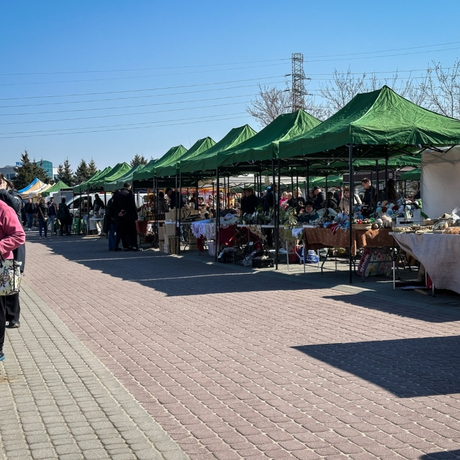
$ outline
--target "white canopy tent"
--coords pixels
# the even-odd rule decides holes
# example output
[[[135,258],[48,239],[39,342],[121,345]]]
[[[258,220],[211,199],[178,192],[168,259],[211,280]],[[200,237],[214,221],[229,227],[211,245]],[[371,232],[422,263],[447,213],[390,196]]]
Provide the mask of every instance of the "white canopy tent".
[[[423,206],[423,212],[431,218],[437,218],[441,216],[445,213],[450,213],[456,208],[460,206],[460,146],[455,146],[449,149],[443,149],[438,151],[428,150],[422,153],[421,168],[421,195]]]

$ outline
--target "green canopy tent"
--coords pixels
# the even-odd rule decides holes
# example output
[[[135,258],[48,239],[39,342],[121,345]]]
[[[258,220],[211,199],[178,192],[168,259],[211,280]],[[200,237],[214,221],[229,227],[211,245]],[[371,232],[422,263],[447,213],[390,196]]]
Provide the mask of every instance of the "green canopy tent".
[[[368,93],[358,94],[345,106],[335,114],[315,128],[305,134],[280,143],[278,157],[284,159],[300,157],[311,160],[327,158],[331,160],[348,159],[349,165],[349,175],[353,178],[353,158],[377,159],[398,156],[403,153],[412,154],[419,153],[428,148],[433,148],[460,143],[460,120],[443,116],[422,108],[401,97],[388,87],[385,86],[379,90]],[[352,276],[352,260],[350,254],[350,283]]]
[[[113,167],[110,171],[94,179],[90,179],[88,182],[89,188],[93,190],[103,190],[106,182],[108,183],[118,179],[120,177],[127,173],[131,168],[127,163],[119,163]]]
[[[316,126],[320,124],[319,120],[302,110],[299,110],[292,113],[283,114],[278,117],[258,133],[239,145],[231,149],[220,152],[218,156],[215,164],[211,165],[219,168],[231,166],[236,167],[239,172],[253,172],[255,163],[260,170],[260,162],[271,162],[275,157],[275,153],[278,149],[278,142],[285,141],[306,133]]]
[[[112,167],[108,166],[102,170],[97,171],[91,178],[84,182],[73,187],[73,193],[75,194],[79,194],[84,193],[90,190],[89,182],[92,180],[96,180],[97,178],[107,174],[112,170]]]
[[[401,97],[385,85],[381,90],[356,95],[344,108],[310,131],[289,140],[280,142],[278,155],[281,159],[298,157],[338,159],[348,159],[351,149],[355,158],[388,158],[406,153],[411,154],[419,153],[426,148],[460,143],[460,121],[427,110]]]
[[[46,197],[53,193],[65,188],[70,188],[62,181],[60,180],[56,183],[50,188],[43,192],[42,193],[42,197]]]
[[[138,164],[133,167],[128,171],[124,174],[113,180],[109,181],[105,181],[104,186],[104,191],[114,191],[122,188],[125,183],[128,182],[132,185],[134,173],[147,165],[142,165]]]
[[[246,125],[231,129],[228,134],[218,142],[205,151],[192,156],[187,155],[180,161],[179,168],[182,175],[188,173],[197,176],[202,175],[204,171],[211,171],[215,173],[219,156],[223,154],[226,151],[237,147],[257,134],[247,123]]]
[[[134,172],[133,177],[133,182],[149,181],[153,181],[154,175],[155,175],[154,170],[155,166],[165,164],[172,158],[179,158],[188,150],[181,145],[172,147],[161,157],[159,159],[151,160],[142,170]]]
[[[220,189],[220,176],[230,176],[236,173],[254,172],[260,175],[262,169],[261,165],[261,161],[272,162],[274,156],[274,152],[277,148],[277,142],[283,139],[288,139],[311,129],[321,122],[302,110],[299,110],[295,112],[278,116],[275,120],[258,133],[234,147],[217,152],[217,155],[211,157],[205,164],[196,162],[195,164],[187,164],[187,170],[191,172],[198,171],[203,167],[208,171],[216,172],[217,191]],[[217,235],[219,232],[219,207],[217,213]],[[274,168],[272,163],[273,175],[274,177]],[[262,183],[259,182],[259,189]]]
[[[205,137],[205,138],[197,140],[190,149],[183,153],[178,155],[172,156],[164,161],[158,161],[154,168],[155,177],[159,178],[167,176],[171,176],[176,175],[179,171],[178,167],[181,161],[187,158],[192,158],[201,154],[201,153],[206,151],[216,144],[214,140],[209,137]]]

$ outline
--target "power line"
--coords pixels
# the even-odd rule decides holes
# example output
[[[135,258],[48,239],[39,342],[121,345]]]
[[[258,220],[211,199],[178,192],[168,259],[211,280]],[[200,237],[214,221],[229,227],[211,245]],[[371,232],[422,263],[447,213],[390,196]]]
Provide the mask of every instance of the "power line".
[[[172,70],[194,68],[203,68],[217,66],[223,66],[249,64],[270,63],[291,60],[288,58],[281,58],[279,59],[257,61],[248,61],[228,63],[230,62],[219,64],[206,64],[183,66],[154,67],[135,69],[123,69],[101,70],[66,71],[46,72],[40,72],[8,73],[0,73],[1,76],[44,75],[68,74],[101,73],[125,72],[162,70]]]
[[[33,82],[25,83],[4,83],[0,84],[0,88],[2,86],[12,87],[10,86],[20,86],[54,84],[73,83],[81,83],[106,81],[125,80],[132,79],[160,77],[177,76],[177,73],[173,73],[169,74],[150,75],[127,77],[120,77],[107,78],[93,79],[67,80],[57,81]],[[234,67],[227,69],[221,69],[215,71],[217,72],[229,71],[242,70],[246,70],[252,68],[269,67],[268,66],[246,67],[239,67],[241,68]],[[209,70],[203,70],[201,71],[189,72],[183,75],[200,74],[204,73],[209,74]]]
[[[365,55],[358,57],[349,57],[329,59],[310,59],[306,60],[310,63],[315,62],[329,62],[342,61],[346,60],[349,61],[351,60],[368,59],[371,57],[375,59],[386,57],[404,56],[418,54],[424,54],[426,51],[421,51],[419,52],[401,53],[381,55],[379,56],[371,55],[373,56]],[[460,49],[460,45],[459,47],[448,48],[446,49],[430,50],[433,52],[437,52],[455,50]]]
[[[34,107],[56,105],[60,105],[77,104],[97,102],[116,101],[123,100],[138,99],[142,99],[156,97],[165,97],[181,95],[201,93],[212,92],[216,91],[216,89],[205,89],[207,90],[188,91],[171,93],[151,95],[134,96],[126,97],[114,98],[94,99],[79,101],[67,101],[46,103],[30,104],[6,105],[0,106],[0,108]],[[241,85],[239,86],[219,88],[218,91],[222,91],[245,88],[252,87],[255,85]],[[284,83],[281,81],[270,82],[273,84]]]
[[[106,118],[110,118],[126,116],[131,116],[146,115],[162,113],[173,112],[177,111],[177,109],[170,109],[166,110],[158,110],[151,112],[139,112],[131,113],[115,114],[95,116],[78,117],[70,118],[54,119],[33,121],[11,122],[4,123],[0,124],[0,126],[26,124],[42,123],[71,121],[84,120]],[[220,107],[232,105],[240,105],[242,102],[235,102],[233,103],[223,104],[219,104],[203,106],[198,106],[189,108],[181,109],[184,110],[191,110],[204,109],[216,107]]]
[[[112,131],[136,129],[143,129],[153,127],[166,127],[187,124],[201,123],[206,120],[215,121],[223,121],[231,119],[241,118],[241,115],[247,114],[245,111],[221,115],[225,118],[217,118],[214,116],[198,117],[181,119],[163,120],[156,122],[150,122],[131,124],[109,125],[97,127],[65,128],[58,130],[47,130],[16,132],[0,134],[0,139],[8,139],[21,137],[36,137],[60,135],[75,134],[81,134]],[[85,130],[83,131],[68,132],[72,130]],[[162,125],[157,123],[169,123]],[[169,124],[170,121],[174,124]]]
[[[99,92],[82,93],[78,93],[59,95],[30,96],[26,97],[18,97],[0,98],[0,101],[12,100],[43,99],[66,97],[71,97],[90,96],[99,95],[118,94],[133,93],[164,90],[185,88],[202,87],[218,85],[254,81],[259,81],[263,79],[281,78],[285,75],[275,75],[277,76],[262,77],[239,80],[232,80],[228,81],[207,83],[188,85],[171,86],[154,88],[149,88],[129,90]]]
[[[414,47],[398,48],[394,49],[390,49],[378,51],[373,51],[361,52],[341,54],[331,55],[325,55],[311,56],[311,58],[322,58],[327,57],[325,58],[339,57],[359,55],[366,55],[378,53],[398,51],[402,51],[411,50],[441,46],[448,46],[456,44],[460,46],[460,41],[456,41],[454,42],[450,42],[431,45],[422,45]],[[437,51],[439,50],[434,50]]]

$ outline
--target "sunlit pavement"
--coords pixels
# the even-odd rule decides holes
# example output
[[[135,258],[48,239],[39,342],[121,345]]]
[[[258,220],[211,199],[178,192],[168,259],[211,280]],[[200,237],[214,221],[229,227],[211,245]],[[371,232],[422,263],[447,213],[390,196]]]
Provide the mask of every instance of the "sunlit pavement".
[[[232,459],[245,458],[351,459],[392,458],[423,459],[460,458],[460,363],[458,327],[460,319],[460,296],[444,292],[434,298],[410,291],[393,290],[390,280],[356,278],[350,286],[346,270],[327,270],[323,276],[313,267],[290,266],[290,270],[254,270],[236,265],[215,263],[209,255],[169,256],[153,250],[134,252],[108,252],[106,238],[74,236],[39,238],[35,232],[28,232],[26,275],[23,286],[21,329],[7,330],[6,359],[0,366],[0,386],[2,401],[0,458],[116,459]]]

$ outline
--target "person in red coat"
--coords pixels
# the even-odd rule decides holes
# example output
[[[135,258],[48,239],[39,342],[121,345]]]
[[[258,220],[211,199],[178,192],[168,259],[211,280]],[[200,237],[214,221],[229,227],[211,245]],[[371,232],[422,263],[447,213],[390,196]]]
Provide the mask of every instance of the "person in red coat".
[[[0,254],[4,260],[13,259],[14,257],[13,251],[23,244],[25,243],[25,234],[22,226],[15,211],[3,201],[0,201]],[[1,362],[4,358],[3,348],[5,336],[6,316],[6,296],[0,296],[0,360]]]

